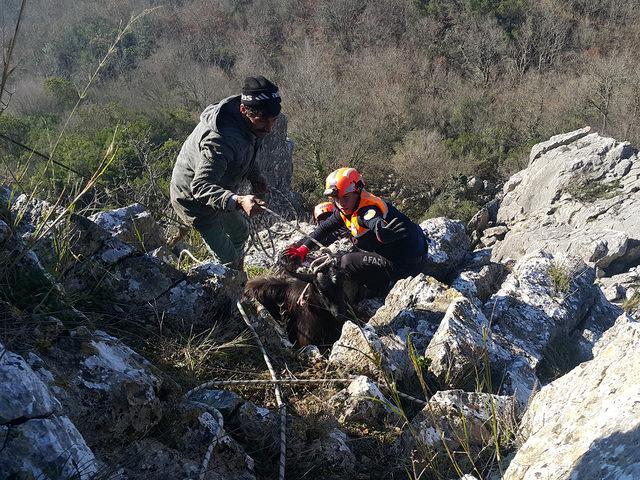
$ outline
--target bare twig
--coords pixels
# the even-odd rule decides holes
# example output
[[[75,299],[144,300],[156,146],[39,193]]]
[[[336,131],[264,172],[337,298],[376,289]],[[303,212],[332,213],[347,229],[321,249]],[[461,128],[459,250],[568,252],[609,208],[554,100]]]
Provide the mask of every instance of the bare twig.
[[[19,31],[22,18],[26,4],[26,0],[22,0],[18,17],[16,22],[16,26],[8,48],[6,54],[3,50],[3,66],[2,75],[0,78],[0,116],[9,104],[9,100],[3,102],[3,97],[8,79],[16,67],[11,67],[11,60]]]

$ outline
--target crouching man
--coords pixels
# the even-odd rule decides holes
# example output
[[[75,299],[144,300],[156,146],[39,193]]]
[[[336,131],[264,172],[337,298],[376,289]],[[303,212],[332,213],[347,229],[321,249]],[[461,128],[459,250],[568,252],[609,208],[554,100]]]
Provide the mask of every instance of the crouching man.
[[[310,237],[324,244],[325,240],[345,226],[350,233],[356,246],[363,251],[348,253],[341,257],[341,268],[346,278],[357,284],[365,286],[376,294],[384,295],[388,292],[393,283],[399,279],[416,275],[421,272],[427,262],[427,239],[422,229],[394,207],[391,203],[371,194],[364,189],[365,184],[359,172],[353,168],[342,168],[333,172],[327,177],[324,194],[332,199],[335,209],[326,219],[320,222]],[[315,243],[308,238],[302,245],[288,247],[284,255],[296,262],[302,262]]]

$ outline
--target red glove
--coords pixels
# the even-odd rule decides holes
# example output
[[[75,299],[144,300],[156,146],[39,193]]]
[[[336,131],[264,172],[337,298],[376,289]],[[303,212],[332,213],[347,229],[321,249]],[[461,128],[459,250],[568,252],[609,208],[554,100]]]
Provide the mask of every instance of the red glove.
[[[307,246],[303,245],[297,247],[291,246],[286,249],[284,255],[290,260],[302,263],[306,257],[310,250]]]

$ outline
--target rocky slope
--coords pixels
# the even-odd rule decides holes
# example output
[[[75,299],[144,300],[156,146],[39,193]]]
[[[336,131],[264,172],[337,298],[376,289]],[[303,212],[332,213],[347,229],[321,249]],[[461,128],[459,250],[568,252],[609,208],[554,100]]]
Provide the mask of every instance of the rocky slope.
[[[429,219],[421,225],[430,238],[431,265],[426,273],[399,281],[385,299],[371,299],[355,307],[356,315],[345,322],[341,337],[325,357],[311,347],[297,353],[281,337],[274,319],[246,302],[250,318],[282,378],[344,379],[284,387],[287,410],[286,478],[399,478],[478,478],[505,479],[634,478],[640,475],[638,447],[640,276],[640,163],[634,147],[582,129],[534,146],[529,167],[513,177],[468,226],[448,218]],[[46,203],[4,190],[0,239],[3,281],[0,350],[0,478],[227,479],[276,478],[280,448],[280,415],[269,386],[253,387],[213,385],[187,395],[188,390],[210,379],[268,378],[262,359],[233,305],[240,298],[244,277],[213,262],[179,268],[162,230],[138,204],[87,218],[62,212]],[[261,233],[246,261],[254,269],[271,267],[277,252],[303,234],[282,222]],[[349,249],[345,242],[334,250]]]

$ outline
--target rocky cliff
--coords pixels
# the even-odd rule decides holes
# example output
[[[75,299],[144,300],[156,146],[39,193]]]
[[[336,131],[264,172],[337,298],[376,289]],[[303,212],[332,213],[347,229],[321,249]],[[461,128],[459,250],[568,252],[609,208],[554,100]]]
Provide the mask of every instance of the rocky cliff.
[[[370,299],[355,307],[334,347],[323,357],[317,349],[293,350],[280,333],[282,326],[257,306],[245,302],[249,317],[282,379],[317,381],[283,387],[286,408],[286,478],[408,478],[521,479],[616,479],[640,477],[639,430],[640,376],[640,162],[635,147],[582,129],[534,146],[528,168],[513,176],[469,225],[442,217],[421,223],[430,240],[430,271],[397,282],[386,298]],[[261,356],[234,305],[241,296],[244,277],[213,262],[179,265],[154,219],[137,204],[87,218],[5,189],[2,193],[0,248],[2,267],[0,339],[0,478],[79,479],[246,479],[276,478],[282,438],[279,410],[269,384],[228,383],[269,379]],[[282,222],[259,234],[247,258],[248,270],[268,273],[278,252],[311,228]],[[227,382],[197,387],[209,380]],[[349,249],[345,242],[333,249]]]

